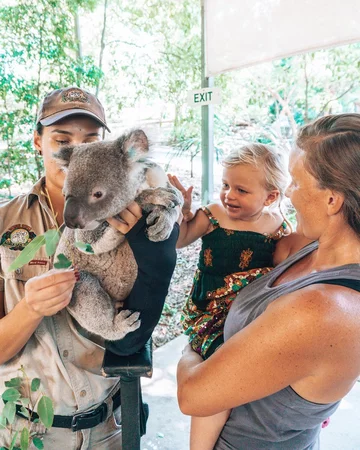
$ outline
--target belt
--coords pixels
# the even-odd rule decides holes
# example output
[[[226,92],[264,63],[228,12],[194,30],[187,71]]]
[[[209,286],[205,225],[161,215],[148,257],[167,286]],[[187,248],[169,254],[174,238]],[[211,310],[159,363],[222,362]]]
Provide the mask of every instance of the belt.
[[[107,404],[104,402],[94,409],[89,411],[76,413],[72,416],[55,415],[52,426],[58,428],[69,428],[75,432],[84,429],[92,428],[105,421],[108,411]],[[113,411],[119,407],[121,403],[120,390],[118,390],[112,398],[113,404]],[[39,418],[38,413],[29,411],[32,422],[33,421]],[[21,417],[26,418],[20,411],[22,405],[16,405],[16,414]]]

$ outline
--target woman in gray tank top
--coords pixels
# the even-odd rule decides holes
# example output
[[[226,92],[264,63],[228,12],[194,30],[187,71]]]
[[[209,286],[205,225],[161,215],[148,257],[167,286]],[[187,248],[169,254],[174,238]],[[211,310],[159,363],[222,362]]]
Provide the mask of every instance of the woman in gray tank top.
[[[208,360],[204,361],[187,346],[178,366],[178,397],[181,410],[188,415],[206,417],[231,409],[231,414],[216,443],[214,450],[300,450],[317,449],[321,423],[337,409],[340,401],[350,390],[360,373],[360,191],[358,180],[360,169],[360,114],[328,115],[301,129],[294,149],[291,153],[289,167],[292,181],[286,192],[297,212],[297,234],[283,239],[277,251],[290,257],[272,271],[241,291],[233,303],[225,325],[225,343]],[[314,241],[296,252],[307,241]]]

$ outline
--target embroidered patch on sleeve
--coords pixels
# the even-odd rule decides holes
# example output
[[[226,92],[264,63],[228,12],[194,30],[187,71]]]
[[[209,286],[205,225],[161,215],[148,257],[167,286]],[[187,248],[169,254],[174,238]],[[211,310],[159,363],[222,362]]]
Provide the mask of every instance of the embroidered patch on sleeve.
[[[9,230],[4,233],[1,238],[0,245],[8,248],[11,250],[17,250],[22,251],[36,236],[29,226],[22,224],[17,224],[12,226]]]

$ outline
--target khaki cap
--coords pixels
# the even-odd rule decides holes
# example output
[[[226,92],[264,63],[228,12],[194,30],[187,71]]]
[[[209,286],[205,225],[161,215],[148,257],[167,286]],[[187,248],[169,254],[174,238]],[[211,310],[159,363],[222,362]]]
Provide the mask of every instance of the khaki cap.
[[[110,132],[106,122],[104,109],[97,97],[86,90],[76,87],[66,87],[68,88],[58,89],[51,92],[44,98],[38,113],[36,124],[40,123],[44,126],[49,126],[59,121],[68,116],[81,114],[82,115],[86,115],[95,119],[99,122]]]

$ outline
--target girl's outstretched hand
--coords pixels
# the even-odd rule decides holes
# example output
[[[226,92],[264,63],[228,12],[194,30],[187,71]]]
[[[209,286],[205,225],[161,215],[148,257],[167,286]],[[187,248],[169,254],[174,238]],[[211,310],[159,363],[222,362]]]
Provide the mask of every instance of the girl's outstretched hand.
[[[191,186],[187,189],[182,185],[178,178],[174,175],[168,174],[168,179],[171,185],[172,185],[178,189],[182,194],[184,199],[184,203],[182,208],[182,212],[184,219],[186,222],[192,219],[194,215],[191,210],[192,202],[192,196],[193,186]]]

